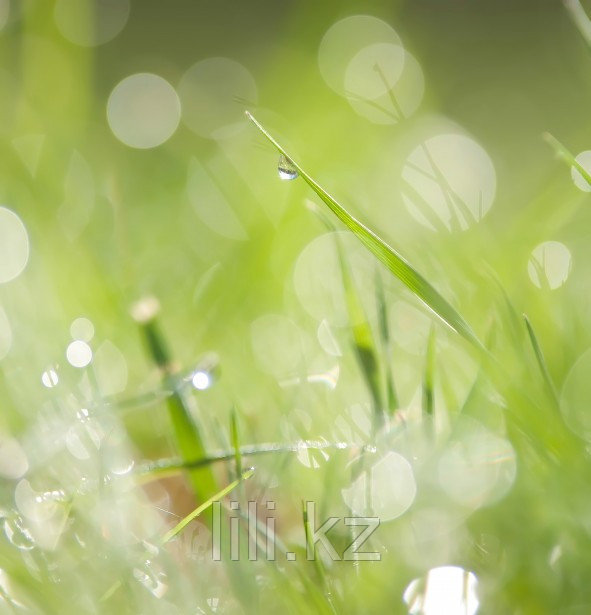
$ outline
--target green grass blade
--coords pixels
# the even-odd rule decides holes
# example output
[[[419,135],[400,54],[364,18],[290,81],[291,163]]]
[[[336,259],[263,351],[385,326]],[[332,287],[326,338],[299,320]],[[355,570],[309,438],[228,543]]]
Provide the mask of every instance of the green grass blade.
[[[252,476],[254,472],[254,469],[249,469],[243,473],[240,477],[233,481],[220,491],[209,498],[183,519],[163,536],[162,541],[163,544],[169,541],[182,531],[187,525],[201,514],[215,502],[225,496],[238,486],[243,480],[246,480]]]
[[[313,561],[315,570],[318,577],[318,580],[323,587],[327,588],[327,581],[323,564],[319,556],[315,545],[313,541],[312,533],[306,502],[302,501],[302,516],[305,536],[307,552],[313,554]]]
[[[238,430],[236,409],[234,407],[231,414],[230,422],[231,438],[231,444],[234,450],[234,455],[236,477],[240,477],[242,474],[242,456],[240,451],[239,434]]]
[[[565,146],[552,135],[549,133],[544,133],[543,137],[548,144],[552,147],[559,158],[560,158],[570,166],[575,168],[580,173],[587,183],[591,184],[591,175],[575,158]]]
[[[533,328],[529,319],[525,313],[523,316],[524,320],[532,347],[543,378],[557,406],[559,403],[558,395],[554,384],[550,375],[544,355]]]
[[[188,461],[166,458],[143,465],[136,470],[136,476],[141,480],[145,481],[179,473],[184,470],[202,468],[216,463],[235,460],[236,456],[235,449],[221,451],[196,459]],[[340,442],[335,443],[320,441],[307,441],[304,445],[300,443],[292,444],[281,444],[271,443],[255,445],[247,445],[239,447],[239,452],[241,457],[288,453],[297,453],[304,448],[316,450],[322,450],[327,448],[344,449],[359,449],[358,444]]]
[[[178,449],[183,461],[187,462],[204,457],[206,453],[202,438],[197,425],[193,419],[190,410],[190,401],[181,385],[181,380],[173,366],[169,351],[157,325],[156,318],[158,309],[155,301],[144,300],[133,309],[136,320],[141,326],[150,355],[162,373],[164,388],[172,393],[167,399],[167,405]],[[189,479],[194,492],[197,499],[202,501],[217,490],[216,480],[210,467],[189,470]]]
[[[421,274],[417,272],[407,260],[376,234],[350,214],[309,175],[300,167],[268,132],[250,113],[246,112],[248,117],[262,133],[276,148],[279,152],[289,158],[300,175],[342,223],[357,236],[360,241],[399,279],[438,316],[453,329],[477,348],[483,349],[482,345],[469,325],[457,311]]]
[[[374,415],[374,428],[379,428],[383,423],[383,412],[381,404],[379,362],[373,335],[358,293],[347,261],[344,252],[344,248],[338,236],[336,242],[345,293],[345,297],[350,321],[352,322],[351,329],[355,354],[359,365],[372,399]]]
[[[579,31],[586,44],[591,48],[591,21],[585,10],[581,4],[580,0],[562,0],[573,22]]]
[[[336,234],[335,241],[345,296],[345,300],[347,311],[351,325],[352,343],[357,361],[372,399],[374,418],[374,429],[379,428],[383,423],[383,413],[381,401],[381,380],[379,370],[379,358],[373,334],[370,326],[352,275],[341,238]],[[335,232],[336,229],[331,220],[325,216],[323,212],[314,205],[308,208],[316,214],[330,232]]]
[[[379,270],[376,269],[375,281],[377,310],[378,316],[378,326],[383,349],[384,364],[385,372],[386,399],[385,407],[391,416],[397,410],[399,403],[395,382],[391,353],[392,351],[387,307],[382,279]]]

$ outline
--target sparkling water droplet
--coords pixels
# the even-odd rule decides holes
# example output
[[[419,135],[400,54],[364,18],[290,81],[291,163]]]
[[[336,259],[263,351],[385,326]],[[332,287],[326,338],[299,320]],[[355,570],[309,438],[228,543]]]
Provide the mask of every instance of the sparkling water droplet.
[[[298,172],[295,166],[291,160],[284,155],[282,153],[279,158],[278,167],[278,174],[281,180],[295,180],[298,176]]]
[[[84,408],[81,408],[81,409],[77,411],[76,416],[79,421],[83,423],[87,422],[89,419],[89,413],[88,409]]]
[[[212,379],[211,375],[207,372],[203,370],[197,370],[192,376],[191,382],[194,388],[198,390],[205,390],[209,388],[212,383]]]
[[[7,538],[14,546],[21,550],[25,550],[25,551],[33,549],[35,545],[34,540],[28,529],[23,526],[22,519],[18,516],[14,516],[11,518],[4,518],[4,531]]]
[[[165,573],[155,568],[154,564],[150,560],[146,560],[142,568],[133,568],[133,576],[149,591],[157,598],[161,598],[166,592],[168,590],[167,577]]]

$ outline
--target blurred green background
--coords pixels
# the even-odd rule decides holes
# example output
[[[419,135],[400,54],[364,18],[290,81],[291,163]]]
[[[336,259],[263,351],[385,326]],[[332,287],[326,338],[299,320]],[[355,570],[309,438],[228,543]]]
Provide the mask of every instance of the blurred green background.
[[[589,310],[590,200],[541,136],[549,131],[576,155],[590,147],[591,56],[564,3],[554,0],[372,0],[364,2],[131,0],[0,0],[0,204],[16,213],[28,232],[29,255],[23,272],[0,282],[0,425],[6,438],[17,437],[29,457],[29,472],[63,488],[75,482],[49,445],[53,412],[67,416],[102,399],[127,399],[159,389],[160,382],[129,309],[140,298],[153,294],[160,302],[159,322],[176,363],[188,373],[210,352],[220,362],[213,387],[195,393],[197,416],[210,450],[229,447],[228,423],[232,406],[239,408],[243,443],[288,442],[303,438],[347,439],[337,418],[371,401],[349,347],[350,327],[333,239],[309,208],[319,201],[303,181],[279,181],[276,152],[243,116],[247,108],[329,192],[403,254],[460,310],[482,339],[505,335],[503,286],[517,315],[526,312],[537,330],[558,394],[577,358],[591,346]],[[498,554],[498,580],[506,573],[505,585],[495,586],[495,565],[488,570],[489,613],[585,612],[589,591],[574,576],[547,586],[547,571],[527,571],[529,542],[561,519],[527,521],[533,528],[514,553]],[[426,345],[432,317],[397,281],[382,271],[393,339],[392,353],[400,408],[410,416],[420,404]],[[408,163],[421,164],[417,148],[436,135],[462,135],[465,141],[444,142],[438,159],[476,217],[449,230],[438,193],[424,192],[444,226],[434,231],[410,203],[408,181],[420,192]],[[122,445],[135,462],[176,454],[170,424],[162,403],[115,413]],[[450,399],[466,400],[478,382],[478,365],[454,335],[436,323],[441,390],[437,388],[438,426],[451,422]],[[529,479],[518,471],[517,499],[460,522],[477,535],[494,535],[498,551],[521,535],[506,517],[521,510],[538,511],[548,472]],[[419,563],[390,563],[372,578],[380,589],[368,591],[367,609],[379,608],[428,567],[428,557]],[[349,235],[343,239],[370,325],[376,328],[375,264]],[[511,444],[527,468],[531,453],[519,443],[524,423],[542,421],[528,407],[517,426],[508,424],[490,399],[471,413]],[[525,338],[500,346],[498,358],[526,389],[544,389]],[[285,532],[296,532],[298,500],[322,493],[328,478],[297,473],[286,482],[296,521],[284,521]],[[75,336],[71,324],[82,316],[93,323],[91,366],[79,368],[65,354]],[[0,277],[14,265],[10,230],[2,232],[0,216]],[[166,608],[128,599],[129,612],[189,612],[172,597]],[[586,438],[588,421],[577,409],[561,444],[569,454],[574,431]],[[476,567],[459,538],[449,564]],[[12,507],[16,477],[8,472],[2,489],[6,508]],[[406,82],[387,72],[399,70],[392,48],[404,49]],[[533,252],[543,241],[565,245],[565,252]],[[110,586],[103,577],[89,595],[87,607]],[[578,590],[580,611],[557,611]],[[342,19],[365,14],[346,34],[337,29]],[[566,490],[580,460],[574,452],[562,488]],[[394,120],[391,92],[398,96],[405,117]],[[384,52],[386,88],[375,75]],[[124,79],[147,72],[149,76],[120,89]],[[170,508],[186,514],[191,504],[169,502]],[[490,199],[479,215],[477,199]],[[541,422],[532,432],[546,432]]]

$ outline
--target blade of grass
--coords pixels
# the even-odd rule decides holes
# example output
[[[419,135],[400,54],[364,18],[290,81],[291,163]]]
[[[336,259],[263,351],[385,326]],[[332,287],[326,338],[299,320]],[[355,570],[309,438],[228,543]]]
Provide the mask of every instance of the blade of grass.
[[[573,167],[581,174],[585,181],[591,185],[591,175],[575,158],[565,146],[552,135],[549,133],[544,133],[543,138],[554,150],[558,157],[568,164],[571,167]]]
[[[312,554],[312,558],[318,579],[321,585],[325,588],[328,586],[323,564],[318,555],[316,545],[313,541],[312,533],[306,502],[302,501],[302,514],[305,536],[307,553]]]
[[[554,401],[558,406],[559,402],[558,395],[556,389],[549,372],[545,358],[532,325],[527,315],[523,313],[523,317],[534,353],[543,378]]]
[[[300,175],[342,223],[357,236],[360,241],[400,280],[440,318],[449,326],[477,348],[484,350],[484,348],[469,325],[451,304],[420,274],[416,271],[408,261],[375,233],[355,218],[332,197],[301,167],[295,162],[284,149],[270,134],[250,113],[246,112],[247,116],[261,132],[276,148],[279,152],[289,158]]]
[[[346,302],[350,320],[354,351],[361,371],[372,399],[375,432],[384,424],[384,418],[381,401],[380,387],[379,361],[376,351],[376,347],[371,329],[353,280],[349,265],[345,257],[343,245],[337,235],[336,242],[345,292]]]
[[[161,542],[163,544],[169,541],[177,535],[192,521],[200,515],[216,501],[220,500],[238,486],[242,481],[246,480],[252,476],[254,472],[254,469],[249,469],[243,473],[240,477],[233,481],[224,488],[209,498],[188,515],[185,517],[175,526],[164,535]]]
[[[181,380],[173,364],[167,347],[157,325],[156,318],[159,309],[156,299],[142,299],[132,310],[135,319],[141,326],[150,355],[163,374],[163,384],[165,389],[171,391],[171,395],[167,399],[167,404],[177,445],[182,459],[186,462],[204,457],[206,453],[200,432],[191,414],[187,394],[180,385]],[[216,482],[211,468],[205,467],[198,469],[192,469],[189,473],[190,482],[197,499],[202,501],[217,490]]]
[[[379,356],[376,350],[376,346],[371,329],[351,272],[343,244],[339,236],[335,234],[335,241],[345,296],[345,301],[349,319],[354,353],[372,399],[374,421],[373,428],[375,433],[383,425],[384,421],[380,392],[381,386],[379,370]],[[335,233],[336,229],[331,220],[326,217],[314,204],[308,208],[315,213],[329,231]]]
[[[220,451],[204,457],[189,461],[174,459],[164,459],[144,465],[138,468],[136,476],[149,480],[159,478],[165,475],[174,474],[186,470],[201,468],[219,462],[235,460],[236,456],[234,449],[226,451]],[[336,443],[317,441],[292,444],[274,444],[276,443],[243,446],[239,448],[241,457],[263,455],[267,454],[296,453],[304,448],[317,449],[333,448],[340,449],[355,449],[360,448],[358,444],[340,442]]]
[[[584,9],[579,0],[562,0],[573,22],[579,31],[586,44],[591,48],[591,21]]]
[[[239,439],[236,410],[237,409],[233,408],[230,419],[231,441],[232,446],[234,450],[235,471],[237,477],[242,476],[242,458],[240,450]]]
[[[392,416],[398,407],[399,403],[395,384],[391,353],[392,352],[386,300],[382,280],[379,269],[376,268],[375,277],[376,298],[378,319],[378,326],[383,350],[382,354],[383,358],[385,373],[385,407],[389,414]]]

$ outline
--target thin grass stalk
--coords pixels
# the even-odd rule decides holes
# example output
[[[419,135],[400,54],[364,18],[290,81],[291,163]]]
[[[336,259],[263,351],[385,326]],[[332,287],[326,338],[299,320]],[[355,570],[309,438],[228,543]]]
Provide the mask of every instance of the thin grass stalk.
[[[275,146],[279,153],[287,157],[304,180],[322,200],[333,213],[379,260],[443,321],[476,348],[485,351],[484,347],[468,324],[452,305],[399,253],[390,246],[374,232],[355,218],[319,185],[302,167],[293,160],[285,150],[271,135],[248,111],[247,116],[270,142]]]
[[[165,389],[173,392],[167,399],[167,405],[176,441],[182,460],[186,463],[205,457],[206,452],[200,431],[191,414],[189,398],[181,386],[178,372],[173,365],[169,351],[156,322],[157,307],[153,306],[142,315],[142,305],[135,309],[136,319],[140,325],[145,339],[149,354],[163,375],[163,385]],[[211,468],[207,467],[189,469],[188,476],[191,486],[198,501],[203,501],[217,491],[216,482]]]

